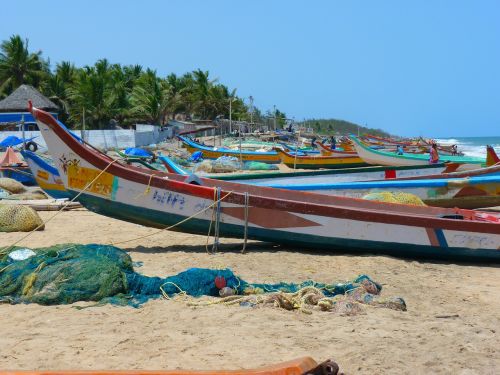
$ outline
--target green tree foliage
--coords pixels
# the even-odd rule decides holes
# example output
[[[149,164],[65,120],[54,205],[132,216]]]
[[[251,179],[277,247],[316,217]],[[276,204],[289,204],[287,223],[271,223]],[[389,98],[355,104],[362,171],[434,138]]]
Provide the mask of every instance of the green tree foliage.
[[[156,72],[149,69],[138,78],[132,92],[130,102],[131,106],[130,113],[132,117],[144,122],[154,124],[163,124],[167,113],[170,111],[171,103],[170,104],[171,95],[170,88],[167,80],[163,80],[157,76]]]
[[[338,133],[343,135],[348,134],[357,134],[359,129],[360,134],[370,134],[387,137],[390,134],[380,129],[369,128],[350,122],[342,120],[334,119],[311,119],[299,123],[300,126],[314,129],[315,132],[319,134],[329,135]]]
[[[0,46],[0,97],[4,97],[22,84],[30,84],[36,87],[40,87],[41,83],[48,77],[50,73],[48,68],[49,63],[41,57],[41,51],[34,53],[30,53],[28,49],[28,40],[24,40],[18,35],[12,35],[9,39],[2,42]]]

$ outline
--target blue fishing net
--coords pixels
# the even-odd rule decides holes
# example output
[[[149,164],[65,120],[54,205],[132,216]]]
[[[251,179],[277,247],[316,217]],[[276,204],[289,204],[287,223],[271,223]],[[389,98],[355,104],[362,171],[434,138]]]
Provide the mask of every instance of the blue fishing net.
[[[283,282],[275,284],[250,283],[238,277],[229,269],[216,270],[212,269],[192,268],[178,274],[164,278],[144,276],[135,271],[130,256],[122,250],[112,246],[91,244],[87,245],[68,244],[36,249],[17,248],[0,250],[0,301],[14,303],[36,303],[44,305],[68,304],[80,301],[95,301],[101,303],[108,303],[137,306],[151,298],[157,298],[162,295],[173,296],[181,292],[193,297],[208,296],[218,296],[221,288],[230,287],[238,294],[245,294],[250,289],[259,289],[263,292],[274,292],[279,291],[294,293],[307,286],[313,286],[322,290],[325,296],[334,296],[354,289],[365,280],[373,281],[363,274],[349,283],[325,284],[308,281],[300,283],[287,283]],[[380,291],[381,285],[374,283]]]

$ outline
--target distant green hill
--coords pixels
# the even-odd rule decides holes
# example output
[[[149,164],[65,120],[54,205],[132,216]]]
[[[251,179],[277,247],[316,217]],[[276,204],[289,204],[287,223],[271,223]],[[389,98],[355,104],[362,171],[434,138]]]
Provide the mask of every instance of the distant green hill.
[[[313,128],[316,133],[324,135],[330,135],[338,133],[342,135],[349,134],[358,134],[358,128],[361,135],[366,133],[385,137],[390,136],[390,134],[380,129],[368,128],[357,124],[342,120],[334,119],[310,119],[312,120],[307,120],[300,123],[300,126],[311,128]]]

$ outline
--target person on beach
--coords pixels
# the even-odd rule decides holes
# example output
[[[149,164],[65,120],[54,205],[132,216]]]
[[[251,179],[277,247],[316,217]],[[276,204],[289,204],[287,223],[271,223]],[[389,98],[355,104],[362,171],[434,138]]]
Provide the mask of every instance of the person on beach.
[[[397,155],[403,155],[404,153],[403,147],[400,145],[398,145],[397,148]]]
[[[335,150],[336,148],[336,138],[333,136],[331,136],[331,141],[330,139],[331,146],[331,150]]]
[[[439,162],[439,156],[436,143],[433,143],[430,149],[429,162],[429,164],[435,164]]]

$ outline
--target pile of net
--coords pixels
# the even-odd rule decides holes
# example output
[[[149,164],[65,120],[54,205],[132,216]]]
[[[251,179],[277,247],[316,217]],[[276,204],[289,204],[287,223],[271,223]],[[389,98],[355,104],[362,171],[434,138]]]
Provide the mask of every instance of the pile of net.
[[[415,195],[410,193],[400,192],[387,192],[373,192],[366,195],[361,199],[378,201],[388,203],[405,204],[409,205],[422,206],[427,206],[419,197]]]
[[[25,200],[48,199],[47,195],[40,189],[28,189],[21,183],[13,179],[9,178],[0,178],[0,199],[19,200]]]
[[[296,284],[283,282],[275,284],[250,283],[239,278],[229,269],[210,269],[192,268],[173,276],[164,278],[144,276],[134,271],[132,260],[127,253],[116,247],[104,245],[79,245],[71,244],[35,249],[3,249],[0,253],[0,301],[10,303],[36,303],[46,305],[68,304],[80,301],[91,301],[137,306],[151,298],[171,298],[176,297],[186,299],[189,306],[204,306],[222,303],[232,305],[251,306],[269,305],[291,310],[298,310],[309,312],[314,309],[339,312],[345,314],[355,314],[361,310],[360,304],[402,310],[406,310],[405,301],[400,298],[381,299],[380,294],[381,286],[365,275],[359,276],[350,283],[326,284],[309,281]],[[193,297],[209,296],[196,300]]]
[[[17,194],[22,193],[26,191],[26,189],[23,184],[13,179],[9,178],[0,178],[0,189],[1,189],[10,193],[11,194]]]
[[[23,193],[17,194],[11,194],[7,197],[3,198],[5,199],[12,200],[35,200],[48,199],[48,196],[40,189],[31,189]]]
[[[248,161],[244,163],[244,170],[279,170],[279,168],[277,165],[254,161]]]
[[[219,173],[225,173],[234,172],[240,170],[241,168],[240,162],[238,158],[229,156],[222,156],[214,160],[205,160],[195,166],[194,172]]]
[[[36,229],[40,230],[44,230],[43,222],[37,212],[29,206],[19,205],[0,205],[0,232],[29,232]]]

